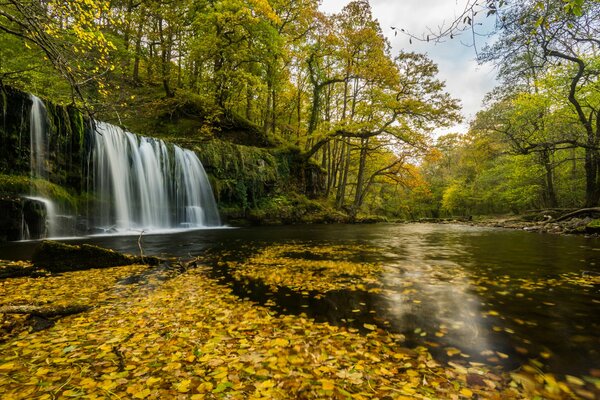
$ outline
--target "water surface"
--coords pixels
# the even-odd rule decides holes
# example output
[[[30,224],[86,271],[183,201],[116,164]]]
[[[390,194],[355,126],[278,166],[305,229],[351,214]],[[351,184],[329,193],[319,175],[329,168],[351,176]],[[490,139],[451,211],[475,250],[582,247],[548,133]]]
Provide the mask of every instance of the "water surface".
[[[379,225],[343,225],[267,227],[189,231],[166,235],[146,235],[142,239],[144,254],[184,257],[202,256],[204,261],[214,266],[213,274],[241,297],[250,299],[282,313],[305,314],[315,319],[367,332],[375,327],[398,333],[404,337],[408,346],[424,345],[442,359],[458,362],[480,362],[512,369],[532,360],[540,369],[562,374],[597,375],[600,368],[600,288],[595,278],[600,272],[600,240],[592,238],[546,235],[526,232],[452,225],[412,224],[405,225],[383,224]],[[240,279],[228,265],[242,263],[267,249],[290,245],[295,251],[281,255],[293,264],[294,260],[350,260],[355,263],[371,263],[379,266],[377,291],[362,286],[328,290],[303,290],[293,285],[274,285],[251,277]],[[137,236],[116,236],[70,240],[69,243],[91,243],[131,253],[139,253]],[[4,244],[0,246],[0,258],[27,258],[36,246],[36,242]],[[347,249],[339,255],[333,254],[340,249]]]

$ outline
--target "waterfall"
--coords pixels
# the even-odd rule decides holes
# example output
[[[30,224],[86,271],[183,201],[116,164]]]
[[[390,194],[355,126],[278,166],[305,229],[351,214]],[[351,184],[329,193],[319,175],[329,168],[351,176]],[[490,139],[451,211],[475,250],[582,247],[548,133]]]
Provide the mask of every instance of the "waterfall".
[[[87,166],[87,172],[82,174],[88,179],[87,194],[89,198],[86,220],[78,224],[73,216],[61,215],[57,213],[62,205],[48,198],[46,193],[37,192],[35,180],[56,181],[55,173],[62,174],[66,171],[56,171],[57,166],[49,163],[51,135],[48,114],[42,100],[31,94],[30,127],[30,174],[32,179],[31,192],[23,198],[23,207],[27,206],[27,217],[23,216],[22,238],[37,238],[76,234],[75,229],[84,234],[87,225],[87,233],[141,231],[152,231],[179,228],[198,228],[221,225],[220,218],[209,181],[202,165],[195,153],[160,140],[135,135],[111,124],[95,121],[94,126],[83,138],[86,152],[81,163]]]
[[[220,219],[210,184],[201,163],[195,153],[153,138],[140,137],[107,123],[96,122],[90,156],[92,165],[91,176],[93,191],[98,198],[100,204],[95,216],[96,223],[108,231],[154,230],[176,228],[194,228],[220,225]]]
[[[45,106],[41,99],[33,95],[30,95],[32,103],[30,115],[30,161],[31,177],[36,178],[46,179],[48,175],[46,167],[46,162],[48,153],[47,114]]]
[[[42,204],[45,209],[46,213],[45,218],[45,226],[41,234],[41,238],[50,237],[54,237],[58,236],[57,227],[58,229],[57,218],[57,214],[54,202],[48,199],[43,197],[33,196],[24,196],[25,199]],[[29,239],[30,233],[24,233],[24,239]],[[28,225],[26,223],[26,232],[30,230]]]
[[[30,173],[32,179],[43,179],[47,180],[49,176],[47,165],[49,153],[49,148],[47,114],[46,108],[42,100],[33,95],[29,95],[32,102],[30,114]],[[44,206],[46,211],[45,218],[45,227],[40,234],[41,237],[56,237],[57,229],[56,207],[52,200],[45,197],[40,196],[32,180],[31,189],[31,195],[23,198],[38,202]],[[23,238],[28,239],[29,226],[25,226],[23,230],[24,234]]]

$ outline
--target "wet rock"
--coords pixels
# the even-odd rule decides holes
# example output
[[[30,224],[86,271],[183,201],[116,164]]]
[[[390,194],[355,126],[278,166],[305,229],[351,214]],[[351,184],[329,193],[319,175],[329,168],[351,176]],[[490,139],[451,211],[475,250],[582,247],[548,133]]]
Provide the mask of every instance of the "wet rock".
[[[35,268],[42,269],[52,272],[64,272],[89,269],[94,268],[105,268],[142,263],[153,265],[157,265],[160,260],[155,257],[138,257],[122,254],[109,249],[105,249],[97,246],[87,244],[77,245],[69,245],[52,241],[43,241],[33,255],[32,261]]]
[[[2,196],[0,199],[0,242],[7,241],[13,241],[21,239],[22,235],[22,203],[20,198],[8,196]]]
[[[40,239],[47,236],[47,214],[46,205],[42,202],[38,200],[29,198],[23,198],[23,205],[22,210],[24,223],[27,227],[28,234],[23,236],[23,238],[32,239]]]

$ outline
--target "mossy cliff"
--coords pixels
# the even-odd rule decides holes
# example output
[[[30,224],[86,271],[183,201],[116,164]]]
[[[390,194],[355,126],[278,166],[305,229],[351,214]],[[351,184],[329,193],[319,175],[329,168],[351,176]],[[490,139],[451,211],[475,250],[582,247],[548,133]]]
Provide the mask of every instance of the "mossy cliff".
[[[30,95],[13,88],[0,85],[0,240],[16,240],[23,237],[25,228],[29,231],[27,236],[33,238],[43,237],[45,233],[46,211],[43,204],[37,200],[23,197],[25,194],[49,198],[56,202],[60,209],[76,215],[81,206],[85,184],[84,162],[85,156],[85,135],[89,132],[90,120],[74,107],[57,105],[50,102],[45,102],[47,117],[47,142],[44,146],[47,154],[44,170],[48,171],[46,180],[31,176],[30,159],[31,148],[30,127],[32,99]]]
[[[218,139],[213,139],[198,144],[194,147],[209,176],[222,216],[231,223],[244,224],[319,223],[341,222],[346,220],[346,216],[335,211],[318,198],[323,189],[323,176],[319,166],[305,160],[297,148],[264,148],[241,145]]]
[[[75,107],[58,105],[45,101],[47,116],[48,128],[47,143],[47,163],[44,167],[48,172],[48,181],[53,184],[61,186],[66,189],[81,192],[84,185],[83,162],[85,158],[85,136],[91,130],[91,120]],[[7,175],[30,176],[30,117],[32,101],[30,95],[10,87],[0,86],[0,108],[2,112],[2,119],[0,125],[0,173]]]
[[[333,211],[317,198],[323,190],[323,174],[320,167],[305,158],[299,149],[292,147],[281,147],[261,135],[257,127],[239,117],[224,117],[211,125],[206,123],[206,117],[195,117],[204,114],[194,109],[198,106],[185,102],[184,112],[178,108],[171,110],[167,119],[164,111],[143,122],[148,131],[135,132],[146,135],[162,131],[168,133],[155,136],[194,150],[202,162],[209,176],[220,211],[226,223],[243,224],[314,222],[335,222],[343,220],[344,216]],[[86,218],[83,214],[91,209],[89,201],[95,195],[88,192],[89,178],[87,161],[93,130],[93,121],[84,113],[73,106],[62,106],[44,100],[47,116],[47,159],[44,169],[48,172],[47,179],[32,178],[30,172],[30,123],[32,100],[30,95],[10,87],[0,87],[0,106],[2,118],[0,122],[0,198],[4,200],[3,209],[15,211],[3,213],[7,224],[14,227],[11,234],[0,232],[0,240],[14,239],[17,225],[22,224],[23,214],[22,195],[33,194],[50,198],[77,217],[79,226],[86,224],[78,221]],[[174,136],[178,125],[180,136]],[[123,120],[126,125],[134,119]]]

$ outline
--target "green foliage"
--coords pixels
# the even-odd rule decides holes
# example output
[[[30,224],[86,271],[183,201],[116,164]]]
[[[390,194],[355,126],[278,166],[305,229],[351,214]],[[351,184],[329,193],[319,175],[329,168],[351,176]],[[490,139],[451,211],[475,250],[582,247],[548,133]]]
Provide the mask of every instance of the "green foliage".
[[[293,192],[263,198],[253,209],[249,210],[248,217],[250,221],[265,224],[316,223],[333,223],[346,222],[348,219],[346,215],[336,210],[320,201],[308,199],[306,196]]]

